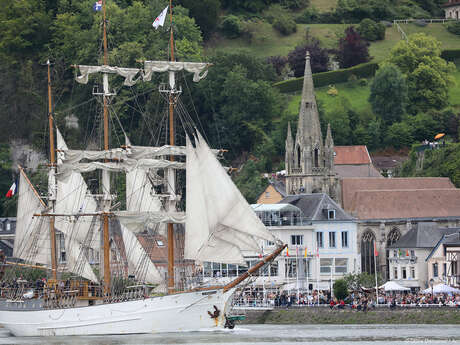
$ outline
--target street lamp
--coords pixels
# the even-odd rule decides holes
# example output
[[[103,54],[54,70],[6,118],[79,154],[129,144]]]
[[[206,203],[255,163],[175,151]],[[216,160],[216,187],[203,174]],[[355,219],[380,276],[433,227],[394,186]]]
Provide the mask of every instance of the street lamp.
[[[429,280],[429,284],[431,288],[431,295],[433,301],[433,295],[434,279],[432,278]]]

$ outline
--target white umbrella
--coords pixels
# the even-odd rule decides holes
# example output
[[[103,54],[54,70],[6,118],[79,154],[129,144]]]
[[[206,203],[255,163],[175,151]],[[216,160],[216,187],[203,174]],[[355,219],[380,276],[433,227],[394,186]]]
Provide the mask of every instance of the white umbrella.
[[[391,291],[408,291],[411,289],[400,285],[397,283],[393,281],[389,281],[378,288],[383,289],[386,291],[384,292]]]
[[[433,294],[450,293],[460,293],[460,290],[456,288],[441,283],[434,286],[432,287],[434,288],[428,288],[422,291],[422,293],[426,294],[435,293]]]

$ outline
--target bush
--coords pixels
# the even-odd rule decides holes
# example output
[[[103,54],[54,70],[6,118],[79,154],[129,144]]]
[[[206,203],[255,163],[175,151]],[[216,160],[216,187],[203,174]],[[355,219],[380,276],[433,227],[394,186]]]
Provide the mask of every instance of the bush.
[[[320,87],[328,85],[347,82],[349,77],[353,74],[360,78],[368,78],[374,76],[378,68],[378,64],[373,62],[369,62],[349,68],[313,74],[313,80],[315,87]],[[276,83],[273,86],[277,88],[284,93],[294,92],[302,90],[303,82],[303,77],[299,78],[293,79]]]
[[[229,38],[236,38],[240,36],[242,32],[242,25],[240,19],[236,16],[232,15],[228,15],[223,18],[221,25],[221,30],[224,35]]]
[[[422,19],[416,19],[418,20],[414,21],[414,24],[417,26],[421,27],[425,27],[429,24]]]
[[[284,0],[282,4],[286,7],[294,10],[304,8],[310,5],[310,0]]]
[[[366,78],[363,78],[359,79],[359,85],[362,86],[367,86],[368,84],[368,80]]]
[[[304,9],[301,14],[300,14],[296,17],[296,21],[297,23],[306,24],[319,23],[320,21],[321,15],[315,6]]]
[[[357,30],[361,36],[365,39],[369,41],[373,41],[382,40],[385,38],[385,32],[386,28],[385,27],[382,23],[378,23],[372,20],[372,19],[367,18],[362,21],[361,22],[358,27]]]
[[[334,296],[339,300],[344,300],[348,295],[347,281],[344,279],[339,279],[337,280],[336,280],[333,286]]]
[[[456,35],[460,35],[460,21],[456,21],[449,23],[447,26],[447,30],[452,33]]]
[[[282,34],[285,35],[289,35],[297,31],[297,25],[295,21],[289,16],[288,15],[284,15],[279,17],[275,19],[273,23],[273,27]]]
[[[441,57],[445,60],[449,61],[453,61],[457,59],[460,59],[460,49],[454,49],[450,50],[443,50],[441,53]]]
[[[327,94],[334,97],[337,96],[338,96],[338,92],[337,88],[333,85],[329,85],[329,90],[328,88]]]

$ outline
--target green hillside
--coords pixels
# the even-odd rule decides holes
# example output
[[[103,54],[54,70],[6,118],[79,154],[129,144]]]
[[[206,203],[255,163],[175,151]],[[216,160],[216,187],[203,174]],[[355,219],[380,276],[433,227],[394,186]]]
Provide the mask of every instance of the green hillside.
[[[209,43],[206,48],[206,53],[209,55],[217,51],[231,52],[237,49],[244,49],[254,56],[259,57],[264,57],[280,55],[285,56],[297,46],[304,42],[307,29],[310,35],[319,39],[325,48],[335,48],[339,38],[343,33],[348,24],[298,24],[296,33],[286,36],[281,35],[267,22],[261,21],[257,24],[253,40],[249,41],[242,38],[232,39],[220,38]],[[460,36],[448,32],[445,24],[439,23],[433,23],[423,27],[418,26],[412,23],[400,25],[407,35],[418,32],[433,36],[439,40],[442,45],[442,49],[458,49],[460,46]],[[369,48],[370,54],[377,61],[383,60],[392,47],[402,38],[395,25],[386,29],[385,40],[371,43]]]

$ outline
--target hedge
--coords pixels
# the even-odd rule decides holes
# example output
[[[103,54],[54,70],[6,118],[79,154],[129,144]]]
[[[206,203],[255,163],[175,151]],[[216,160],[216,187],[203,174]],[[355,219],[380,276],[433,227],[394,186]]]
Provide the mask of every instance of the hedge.
[[[350,68],[324,72],[313,74],[313,80],[315,87],[320,87],[333,84],[347,82],[351,75],[354,75],[358,78],[366,78],[374,76],[378,68],[378,64],[373,62],[370,62],[362,64]],[[303,86],[303,77],[301,77],[276,83],[272,86],[278,88],[281,92],[285,93],[301,91]]]
[[[446,60],[448,61],[452,61],[460,58],[460,49],[453,49],[451,50],[443,50],[441,53],[441,57]]]

